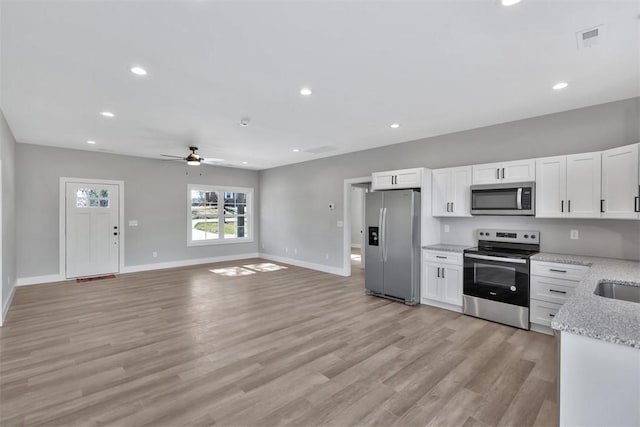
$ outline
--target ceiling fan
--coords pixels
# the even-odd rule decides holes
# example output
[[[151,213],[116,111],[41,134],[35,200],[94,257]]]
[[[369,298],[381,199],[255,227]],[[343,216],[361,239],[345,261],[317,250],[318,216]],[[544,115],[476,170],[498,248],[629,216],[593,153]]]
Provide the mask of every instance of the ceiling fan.
[[[185,157],[176,156],[172,155],[161,154],[161,156],[166,157],[183,160],[187,162],[188,165],[193,166],[199,166],[205,159],[196,153],[199,147],[191,146],[188,149],[192,152]]]

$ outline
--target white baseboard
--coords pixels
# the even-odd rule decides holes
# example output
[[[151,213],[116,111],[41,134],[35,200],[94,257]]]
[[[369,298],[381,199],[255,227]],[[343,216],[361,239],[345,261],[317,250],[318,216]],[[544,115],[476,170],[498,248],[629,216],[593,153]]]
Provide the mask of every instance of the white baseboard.
[[[11,304],[14,297],[15,293],[16,286],[14,285],[11,290],[6,301],[3,302],[2,313],[1,312],[0,323],[0,328],[4,323],[5,319]]]
[[[429,299],[425,298],[421,298],[421,304],[426,305],[434,306],[440,308],[460,313],[462,313],[462,306],[459,306],[446,303]]]
[[[328,273],[346,277],[347,275],[345,269],[341,268],[328,266],[321,264],[313,263],[290,258],[277,256],[269,254],[261,253],[259,258],[262,258],[273,261],[280,262],[314,270]]]
[[[224,256],[204,258],[175,261],[159,263],[129,266],[125,266],[121,272],[122,274],[127,273],[139,272],[163,269],[182,267],[203,264],[215,263],[219,262],[240,260],[254,258],[259,258],[261,254],[255,253],[246,253],[248,254],[243,254]]]
[[[49,275],[36,276],[19,278],[16,281],[16,286],[24,286],[40,284],[56,282],[60,282],[68,280],[59,274],[53,274]]]
[[[531,323],[530,326],[530,330],[536,332],[545,334],[550,335],[554,335],[554,332],[552,328],[546,326],[533,323]]]

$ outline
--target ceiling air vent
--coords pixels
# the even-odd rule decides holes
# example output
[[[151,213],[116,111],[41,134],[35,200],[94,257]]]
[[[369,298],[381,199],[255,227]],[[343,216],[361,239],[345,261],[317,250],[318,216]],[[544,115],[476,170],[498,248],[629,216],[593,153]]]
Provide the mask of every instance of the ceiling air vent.
[[[580,31],[576,33],[577,43],[579,49],[596,47],[602,43],[604,37],[605,29],[604,24],[599,26]]]

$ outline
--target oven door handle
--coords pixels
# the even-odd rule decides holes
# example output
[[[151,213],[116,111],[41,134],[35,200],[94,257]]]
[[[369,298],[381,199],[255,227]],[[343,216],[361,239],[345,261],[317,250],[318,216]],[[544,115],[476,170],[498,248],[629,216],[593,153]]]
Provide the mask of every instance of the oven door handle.
[[[527,264],[527,259],[508,258],[492,256],[484,255],[468,254],[464,254],[464,257],[485,260],[497,261],[502,262],[520,264]]]

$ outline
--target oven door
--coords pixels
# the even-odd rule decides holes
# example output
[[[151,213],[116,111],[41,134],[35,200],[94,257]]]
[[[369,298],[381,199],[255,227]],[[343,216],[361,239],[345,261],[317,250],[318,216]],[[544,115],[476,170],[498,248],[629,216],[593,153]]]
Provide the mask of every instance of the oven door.
[[[466,295],[525,307],[529,307],[529,258],[512,258],[475,253],[464,253],[463,292]]]

